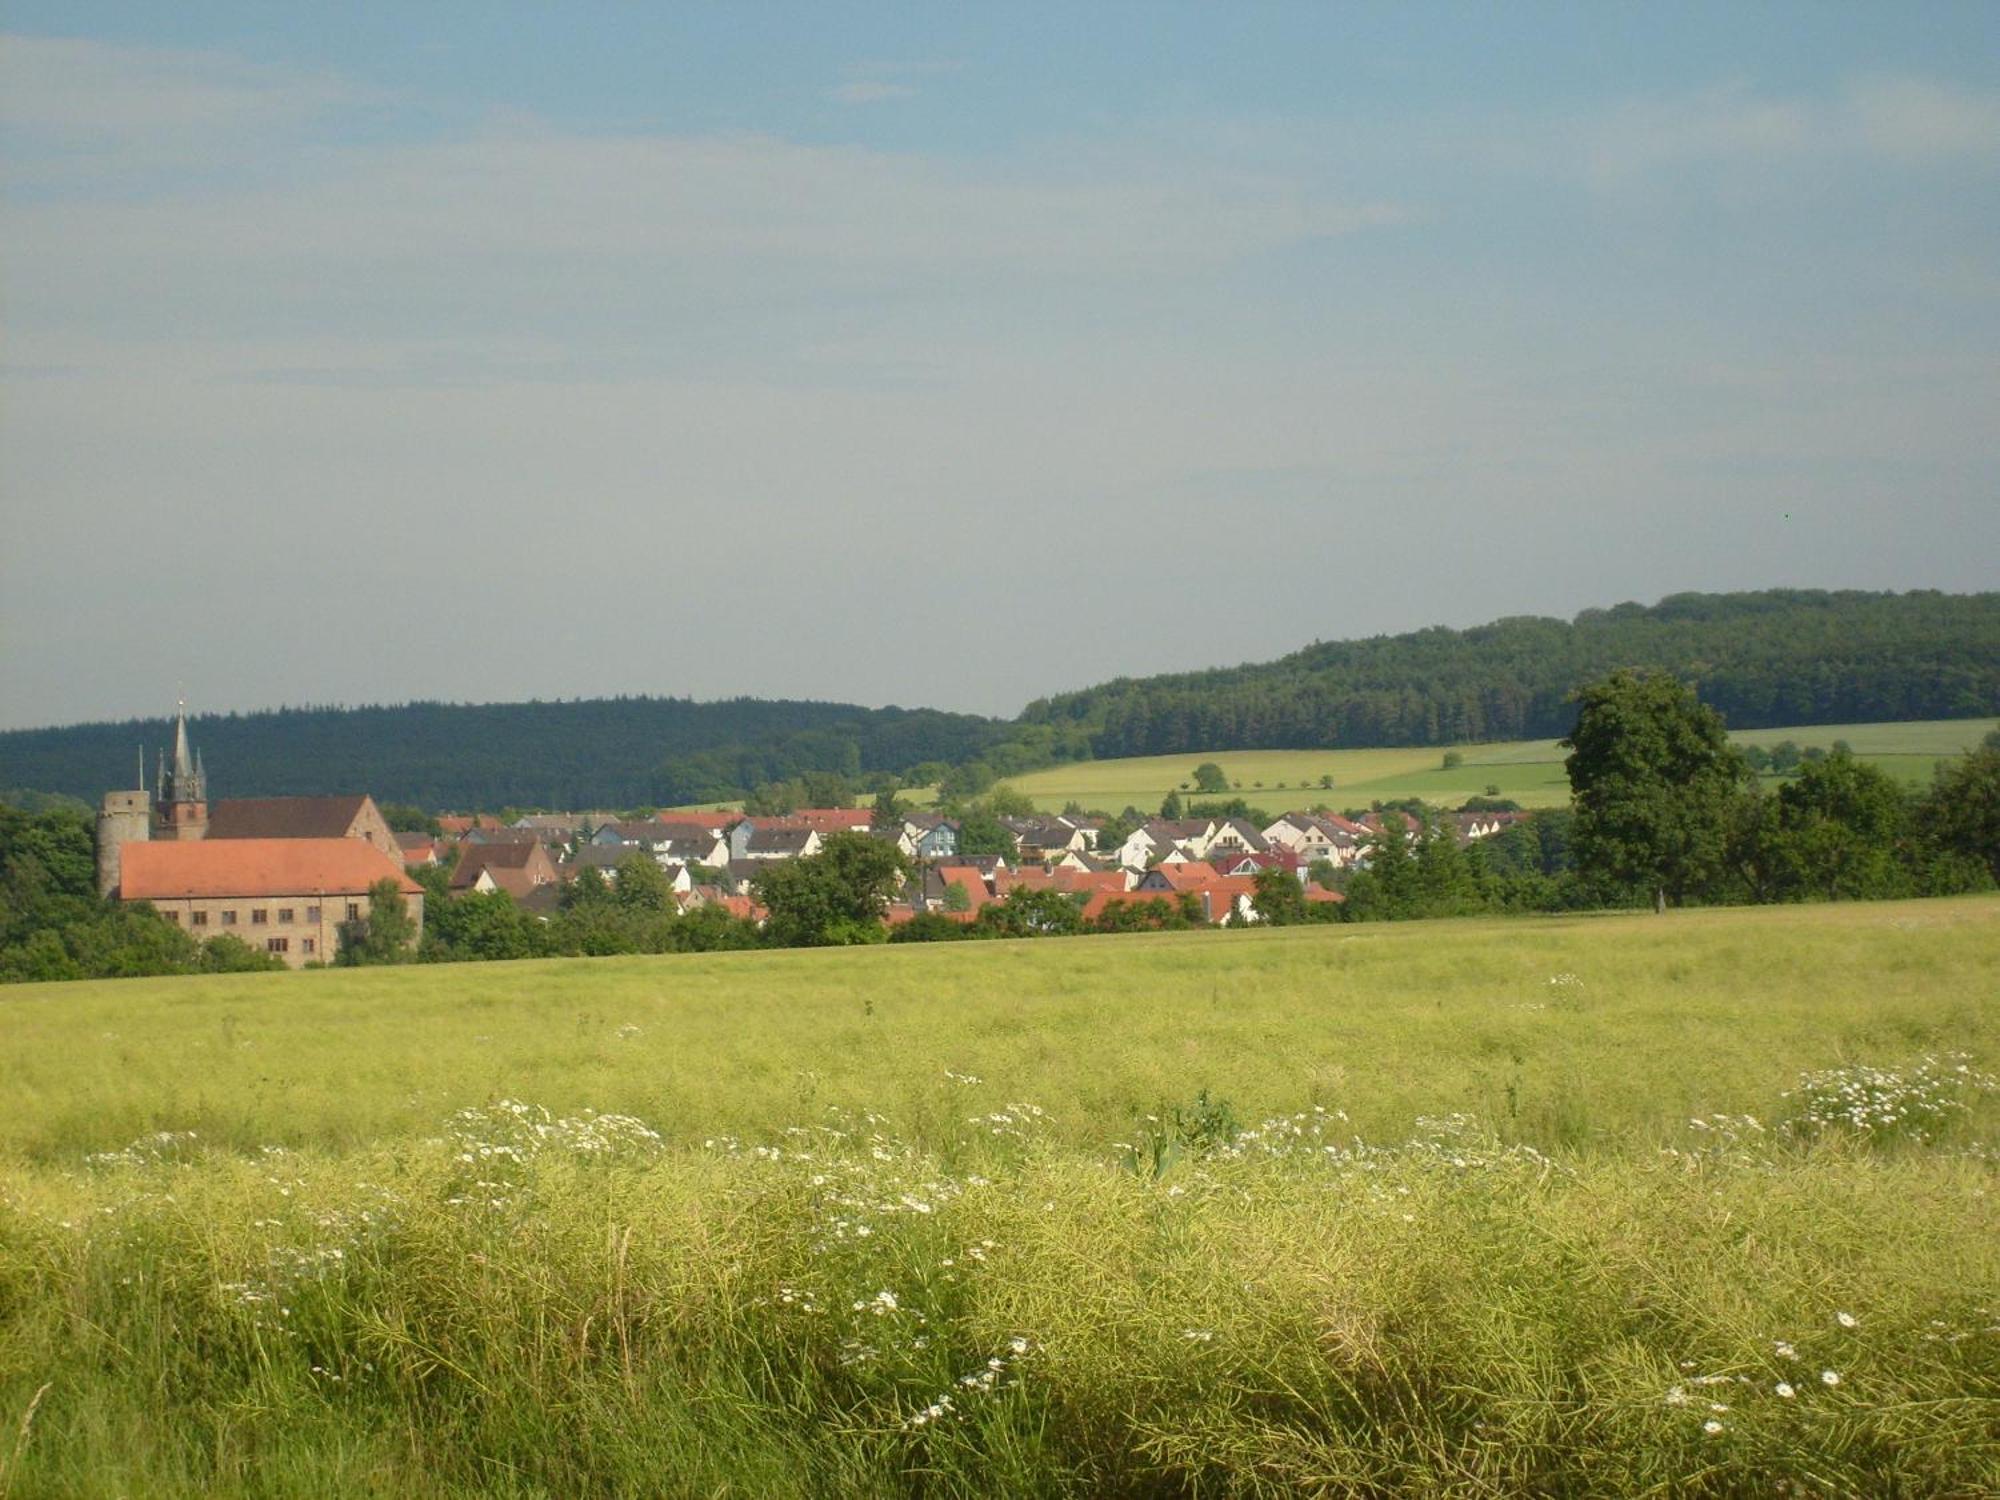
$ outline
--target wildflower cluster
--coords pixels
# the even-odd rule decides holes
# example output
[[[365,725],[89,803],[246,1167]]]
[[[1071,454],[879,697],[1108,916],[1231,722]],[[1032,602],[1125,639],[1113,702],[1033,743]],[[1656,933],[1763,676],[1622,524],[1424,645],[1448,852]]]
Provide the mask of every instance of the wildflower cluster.
[[[1838,1129],[1868,1138],[1905,1137],[1922,1142],[1934,1141],[1955,1117],[1969,1112],[1971,1096],[2000,1087],[1992,1076],[1973,1070],[1968,1054],[1951,1052],[1941,1058],[1930,1054],[1899,1070],[1855,1064],[1801,1074],[1798,1085],[1783,1096],[1797,1102],[1798,1111],[1778,1127],[1794,1137],[1809,1137]]]
[[[955,1383],[956,1391],[943,1393],[900,1423],[902,1430],[912,1431],[962,1414],[961,1401],[968,1398],[990,1396],[998,1390],[1014,1364],[1032,1354],[1033,1346],[1028,1338],[1016,1336],[1010,1339],[1006,1353],[989,1356],[981,1367],[958,1377]]]
[[[597,1157],[615,1157],[655,1154],[664,1144],[663,1136],[636,1118],[620,1114],[603,1114],[587,1109],[577,1116],[554,1117],[547,1109],[514,1100],[502,1100],[489,1105],[460,1110],[446,1123],[447,1134],[459,1148],[459,1161],[469,1164],[482,1160],[522,1161],[547,1150]]]
[[[193,1130],[179,1131],[161,1131],[144,1136],[115,1151],[92,1153],[84,1158],[88,1165],[100,1168],[132,1167],[145,1168],[169,1161],[186,1161],[197,1151],[198,1133]]]
[[[1706,1410],[1701,1429],[1709,1437],[1720,1436],[1729,1426],[1723,1419],[1731,1410],[1730,1404],[1713,1398],[1734,1389],[1744,1401],[1768,1397],[1787,1403],[1799,1401],[1815,1383],[1828,1392],[1843,1385],[1843,1375],[1830,1365],[1819,1370],[1815,1382],[1793,1339],[1772,1339],[1773,1358],[1781,1363],[1774,1377],[1770,1371],[1760,1378],[1744,1372],[1728,1373],[1690,1374],[1684,1382],[1671,1385],[1662,1399],[1669,1408]],[[1831,1320],[1844,1333],[1858,1329],[1860,1320],[1846,1310],[1835,1311]],[[1682,1361],[1681,1369],[1688,1373],[1697,1368],[1693,1361]],[[1791,1364],[1800,1366],[1796,1373],[1790,1369]]]

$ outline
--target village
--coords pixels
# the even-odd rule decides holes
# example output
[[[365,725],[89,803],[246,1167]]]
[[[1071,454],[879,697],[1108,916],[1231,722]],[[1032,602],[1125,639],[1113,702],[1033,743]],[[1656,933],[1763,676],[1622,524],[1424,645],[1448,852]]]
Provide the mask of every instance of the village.
[[[1416,820],[1395,810],[1350,818],[1324,810],[1290,811],[1263,826],[1242,816],[1154,817],[1126,831],[1102,813],[994,816],[1006,848],[972,854],[960,849],[961,820],[940,812],[816,806],[776,815],[668,810],[640,820],[609,812],[439,816],[432,831],[395,830],[370,794],[209,800],[206,769],[181,715],[173,751],[160,756],[154,787],[107,793],[97,817],[98,888],[124,902],[145,902],[199,940],[229,933],[294,968],[334,961],[349,924],[366,919],[386,880],[401,894],[420,936],[427,885],[417,874],[445,869],[445,898],[502,892],[529,913],[549,920],[579,880],[614,888],[634,857],[658,867],[681,914],[714,908],[761,927],[758,877],[775,863],[813,858],[837,835],[859,836],[894,846],[906,873],[880,916],[891,931],[922,916],[973,924],[983,908],[1021,891],[1054,891],[1073,897],[1085,922],[1098,922],[1111,908],[1164,901],[1203,925],[1257,923],[1257,876],[1276,870],[1297,881],[1307,904],[1332,905],[1344,899],[1330,877],[1362,865],[1386,828],[1408,834]],[[1443,824],[1462,845],[1499,833],[1523,813],[1466,810]]]

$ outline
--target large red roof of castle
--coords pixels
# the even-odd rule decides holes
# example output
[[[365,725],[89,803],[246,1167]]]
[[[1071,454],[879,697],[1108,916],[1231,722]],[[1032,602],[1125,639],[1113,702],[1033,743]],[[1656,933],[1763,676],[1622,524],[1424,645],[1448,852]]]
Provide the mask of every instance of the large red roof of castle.
[[[218,841],[134,842],[122,845],[119,894],[124,900],[361,893],[383,878],[393,878],[404,894],[420,894],[422,888],[391,860],[365,841],[352,838],[237,838]]]

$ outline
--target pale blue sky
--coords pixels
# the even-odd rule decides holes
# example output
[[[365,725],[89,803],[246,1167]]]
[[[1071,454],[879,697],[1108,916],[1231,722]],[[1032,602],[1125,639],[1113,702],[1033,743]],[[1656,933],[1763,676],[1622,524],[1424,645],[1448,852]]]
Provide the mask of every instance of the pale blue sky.
[[[2000,587],[2000,6],[1208,6],[54,5],[12,0],[1,45],[0,726],[157,712],[181,683],[199,707],[654,692],[812,696],[1014,712],[1029,696],[1110,676],[1267,658],[1312,640],[1575,609],[1696,587]]]

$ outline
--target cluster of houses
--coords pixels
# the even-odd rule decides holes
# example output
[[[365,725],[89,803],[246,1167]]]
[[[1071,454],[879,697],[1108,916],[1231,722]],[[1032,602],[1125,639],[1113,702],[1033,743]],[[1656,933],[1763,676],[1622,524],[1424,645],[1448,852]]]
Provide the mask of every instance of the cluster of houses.
[[[368,795],[208,801],[205,768],[188,743],[184,712],[171,757],[161,754],[157,787],[107,793],[97,819],[99,890],[120,900],[145,901],[198,938],[237,935],[295,967],[332,959],[385,880],[393,882],[421,930],[424,891],[409,871],[449,863],[451,892],[504,891],[530,910],[552,915],[566,885],[592,871],[611,884],[634,856],[657,862],[682,911],[716,906],[744,919],[762,918],[754,897],[756,876],[772,862],[812,857],[836,833],[855,833],[894,844],[913,871],[887,913],[892,926],[930,912],[965,921],[1018,890],[1045,889],[1074,894],[1092,919],[1118,903],[1186,898],[1207,922],[1254,921],[1255,878],[1276,869],[1297,879],[1311,902],[1341,899],[1308,878],[1321,861],[1337,870],[1361,862],[1384,828],[1381,814],[1349,819],[1325,813],[1291,812],[1262,828],[1243,818],[1150,819],[1112,846],[1103,818],[1051,815],[998,818],[1008,849],[974,856],[960,850],[961,823],[941,814],[915,811],[879,829],[870,810],[820,807],[772,817],[719,812],[667,812],[638,822],[609,814],[443,817],[439,835],[393,832]],[[1498,833],[1521,813],[1460,813],[1454,831],[1464,843]]]
[[[915,871],[887,914],[893,926],[927,911],[973,921],[982,907],[1021,889],[1055,889],[1081,897],[1087,919],[1116,903],[1188,896],[1207,922],[1252,921],[1256,875],[1280,869],[1299,881],[1310,901],[1339,901],[1307,877],[1320,861],[1337,870],[1361,862],[1383,829],[1382,814],[1353,819],[1325,813],[1291,812],[1264,827],[1242,818],[1153,819],[1114,845],[1105,845],[1101,818],[1053,815],[999,818],[1013,851],[967,857],[959,852],[960,823],[939,813],[911,813],[879,829],[866,809],[814,808],[779,816],[669,812],[638,822],[607,815],[530,815],[508,823],[486,816],[441,818],[442,837],[399,834],[406,863],[420,865],[448,860],[457,850],[450,888],[459,891],[504,891],[532,910],[554,911],[565,884],[589,869],[614,882],[623,863],[638,854],[657,861],[683,911],[714,905],[755,920],[754,881],[769,862],[813,856],[832,833],[855,833],[895,844]],[[1499,832],[1520,813],[1458,814],[1454,832],[1465,843]],[[1403,813],[1390,813],[1406,829],[1414,825]]]

